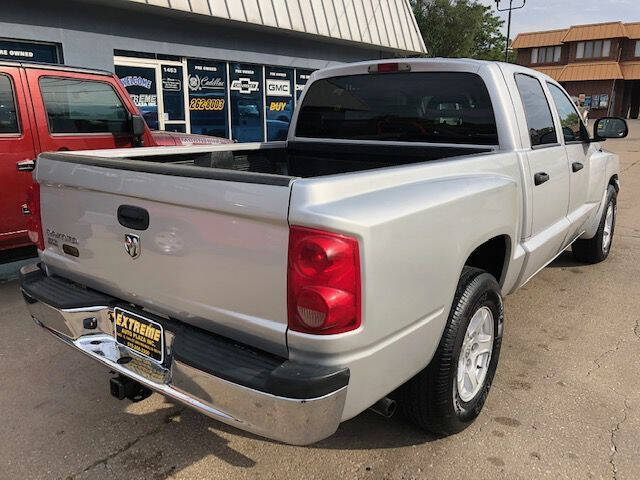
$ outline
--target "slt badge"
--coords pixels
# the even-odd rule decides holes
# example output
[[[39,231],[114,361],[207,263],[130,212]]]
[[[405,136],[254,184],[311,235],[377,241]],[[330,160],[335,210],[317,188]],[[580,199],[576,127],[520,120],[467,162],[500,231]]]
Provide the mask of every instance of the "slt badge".
[[[131,256],[131,258],[135,259],[139,257],[141,252],[140,241],[140,236],[133,234],[125,234],[125,240],[124,244],[126,252]]]

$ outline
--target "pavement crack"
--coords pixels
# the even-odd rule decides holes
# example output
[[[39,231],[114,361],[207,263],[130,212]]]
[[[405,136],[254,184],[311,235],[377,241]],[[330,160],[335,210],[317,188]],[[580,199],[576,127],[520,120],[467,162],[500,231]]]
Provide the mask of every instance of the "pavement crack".
[[[613,480],[618,480],[618,467],[616,463],[616,456],[618,452],[618,446],[616,440],[616,435],[619,431],[621,427],[625,422],[628,417],[629,404],[625,398],[624,403],[623,418],[615,425],[610,434],[611,450],[609,461],[612,471],[612,475]]]
[[[614,348],[606,350],[592,361],[594,365],[587,373],[587,377],[591,375],[597,369],[601,368],[601,360],[605,357],[617,351],[620,347],[623,341],[623,338],[620,338],[617,342]]]
[[[127,451],[137,444],[137,443],[145,438],[152,436],[160,432],[165,428],[167,424],[171,422],[173,418],[180,415],[185,409],[178,409],[166,415],[160,425],[138,436],[113,452],[93,462],[81,471],[67,476],[64,480],[72,480],[82,473],[85,473],[101,465],[108,467],[108,461]]]
[[[622,172],[625,172],[629,170],[636,165],[640,163],[640,160],[637,160],[630,165],[623,169]]]
[[[637,318],[635,324],[633,331],[636,336],[639,340],[640,338],[640,318]]]

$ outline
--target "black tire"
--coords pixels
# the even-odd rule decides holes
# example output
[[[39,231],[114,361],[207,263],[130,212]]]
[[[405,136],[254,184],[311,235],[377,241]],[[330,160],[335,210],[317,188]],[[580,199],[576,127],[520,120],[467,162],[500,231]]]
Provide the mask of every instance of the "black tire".
[[[408,419],[421,428],[438,435],[450,435],[461,431],[471,424],[479,414],[486,400],[496,370],[500,352],[504,317],[500,288],[495,278],[483,270],[465,266],[460,277],[449,317],[436,352],[430,364],[404,385],[399,391],[400,406]],[[493,347],[487,373],[482,386],[475,396],[465,403],[460,397],[456,380],[458,367],[458,361],[467,328],[475,312],[483,306],[488,307],[493,315],[494,323]]]
[[[575,259],[581,262],[591,264],[599,263],[607,258],[611,250],[615,228],[617,209],[617,192],[613,186],[609,185],[607,190],[606,203],[601,217],[599,226],[595,236],[590,239],[584,239],[575,241],[572,246],[572,253]],[[605,222],[608,209],[611,204],[613,211],[613,221],[608,244],[603,249],[603,245],[605,234]]]

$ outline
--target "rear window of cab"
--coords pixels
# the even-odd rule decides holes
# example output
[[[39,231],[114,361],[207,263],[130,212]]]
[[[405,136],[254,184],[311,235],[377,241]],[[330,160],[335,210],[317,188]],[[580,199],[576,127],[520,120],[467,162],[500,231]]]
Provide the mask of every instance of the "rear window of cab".
[[[487,88],[479,75],[463,72],[404,72],[387,74],[369,74],[333,77],[315,81],[309,87],[300,109],[295,133],[297,137],[354,140],[366,140],[495,145],[499,144],[494,112]]]

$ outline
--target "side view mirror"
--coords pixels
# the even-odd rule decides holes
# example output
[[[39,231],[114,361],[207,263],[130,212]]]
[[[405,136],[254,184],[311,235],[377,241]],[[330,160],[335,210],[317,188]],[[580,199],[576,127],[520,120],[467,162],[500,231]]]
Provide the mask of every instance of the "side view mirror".
[[[145,122],[141,115],[131,115],[131,124],[132,134],[136,137],[140,137],[144,135],[145,131]]]
[[[594,141],[601,141],[609,138],[616,139],[625,138],[628,134],[628,126],[625,119],[617,117],[603,117],[595,121],[594,128]]]

